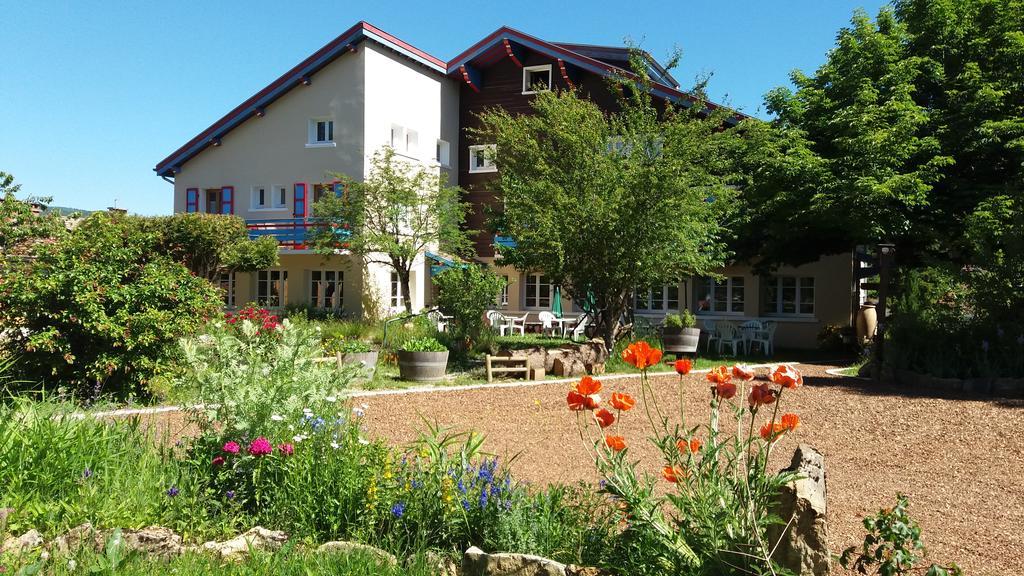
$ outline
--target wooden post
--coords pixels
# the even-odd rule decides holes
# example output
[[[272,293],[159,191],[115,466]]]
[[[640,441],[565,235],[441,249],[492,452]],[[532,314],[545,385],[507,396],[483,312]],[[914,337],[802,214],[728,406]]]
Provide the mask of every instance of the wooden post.
[[[877,314],[877,326],[874,338],[873,355],[873,376],[875,380],[880,380],[884,358],[885,331],[887,326],[887,303],[892,275],[892,267],[895,256],[895,244],[881,243],[877,247],[877,255],[879,272],[878,301],[876,308]]]

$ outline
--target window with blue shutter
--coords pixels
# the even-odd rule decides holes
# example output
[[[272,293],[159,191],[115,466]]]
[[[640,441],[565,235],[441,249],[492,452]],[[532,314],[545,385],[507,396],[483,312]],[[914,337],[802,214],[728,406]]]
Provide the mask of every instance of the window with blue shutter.
[[[199,191],[195,188],[190,188],[186,190],[186,213],[193,213],[198,212]]]

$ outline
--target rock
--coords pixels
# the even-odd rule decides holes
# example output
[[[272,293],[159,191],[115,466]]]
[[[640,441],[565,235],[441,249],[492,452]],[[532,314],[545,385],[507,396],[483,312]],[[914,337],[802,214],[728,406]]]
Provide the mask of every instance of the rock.
[[[563,564],[547,559],[531,555],[506,553],[488,554],[476,547],[470,547],[464,554],[461,570],[461,576],[566,576],[566,568]]]
[[[443,555],[433,550],[428,550],[423,557],[430,574],[434,576],[459,576],[459,568],[458,563],[451,558]],[[416,566],[418,558],[414,556],[407,557],[406,566],[410,568]]]
[[[795,451],[790,467],[785,470],[796,472],[799,477],[782,488],[779,504],[775,512],[787,525],[776,525],[768,532],[769,546],[779,543],[772,557],[777,563],[799,575],[825,576],[829,573],[831,559],[828,548],[828,529],[826,519],[826,475],[823,455],[811,446],[802,443]]]
[[[9,553],[18,554],[32,550],[41,546],[44,542],[42,536],[38,531],[31,529],[20,536],[7,538],[0,548],[0,553]]]
[[[89,549],[98,551],[103,549],[105,543],[105,539],[102,533],[94,529],[91,523],[84,523],[55,538],[49,547],[64,555],[84,549]]]
[[[165,558],[181,554],[183,550],[182,537],[169,528],[157,526],[152,526],[138,530],[126,530],[121,533],[127,549]]]
[[[258,526],[251,529],[245,533],[223,542],[210,541],[203,544],[201,550],[217,553],[223,558],[238,558],[252,550],[267,550],[271,551],[279,549],[287,540],[287,536],[284,532],[268,530]]]
[[[318,554],[327,552],[336,553],[361,553],[376,558],[382,563],[391,566],[397,566],[398,562],[395,556],[385,551],[370,545],[356,542],[346,541],[330,541],[320,545],[317,549]]]
[[[594,567],[585,567],[571,564],[566,566],[565,571],[566,576],[613,576],[614,573],[606,569]]]

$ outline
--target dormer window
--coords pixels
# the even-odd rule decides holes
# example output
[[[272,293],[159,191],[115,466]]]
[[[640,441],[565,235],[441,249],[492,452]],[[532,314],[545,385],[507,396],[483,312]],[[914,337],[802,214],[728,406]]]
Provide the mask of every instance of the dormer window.
[[[334,141],[334,132],[333,119],[327,117],[322,118],[316,118],[310,119],[309,123],[307,147],[332,147],[336,145]]]
[[[534,94],[541,91],[550,91],[552,84],[551,79],[552,67],[549,63],[548,65],[528,66],[523,68],[523,94]]]

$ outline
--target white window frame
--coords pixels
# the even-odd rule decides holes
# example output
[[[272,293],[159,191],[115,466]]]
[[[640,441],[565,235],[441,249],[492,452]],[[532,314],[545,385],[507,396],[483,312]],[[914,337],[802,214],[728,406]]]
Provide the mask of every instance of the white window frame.
[[[436,143],[435,160],[443,167],[451,167],[450,156],[450,149],[451,151],[450,143],[442,139],[437,139]]]
[[[310,271],[310,305],[314,308],[324,310],[342,310],[344,307],[344,271],[336,269],[316,269]],[[337,296],[336,305],[333,301],[333,295],[330,299],[326,295],[328,287],[333,284],[334,291],[333,294]],[[325,284],[325,295],[320,295],[318,290],[320,281]],[[327,273],[333,274],[333,280],[326,280]],[[323,306],[321,306],[321,297],[323,300]]]
[[[310,118],[308,125],[308,137],[306,145],[307,148],[332,147],[336,147],[336,142],[334,139],[334,118],[329,116],[320,117]],[[326,122],[330,125],[325,129],[325,136],[329,137],[325,140],[318,140],[318,124],[322,122]]]
[[[279,269],[269,269],[256,271],[256,300],[258,305],[268,308],[280,308],[287,304],[287,288],[288,274],[287,270]],[[276,295],[272,294],[271,287],[273,283],[278,283],[279,289]],[[261,295],[261,291],[266,285],[265,295]],[[277,278],[273,278],[276,274]]]
[[[278,185],[273,185],[271,188],[271,209],[276,210],[286,210],[288,205],[288,186]]]
[[[694,296],[699,304],[702,293],[710,285],[710,293],[708,299],[710,310],[700,310],[699,305],[694,305],[695,313],[703,315],[735,315],[740,316],[745,314],[748,301],[746,294],[747,283],[745,276],[727,276],[723,281],[710,278],[700,278],[696,285]],[[725,283],[726,289],[725,310],[715,309],[715,288],[723,283]],[[738,278],[741,282],[740,289],[743,297],[741,302],[743,306],[743,310],[734,310],[734,292],[736,288],[734,280]]]
[[[547,89],[541,91],[550,91],[552,86],[553,78],[552,67],[551,63],[543,65],[527,66],[523,68],[522,93],[524,95],[535,94],[539,92],[532,89],[532,85],[528,83],[528,79],[533,72],[539,72],[546,71],[548,76]]]
[[[678,312],[680,309],[680,299],[681,291],[678,284],[667,284],[644,289],[636,289],[634,297],[634,311],[641,314],[648,313],[655,313]],[[674,288],[676,292],[674,300],[669,297],[669,291]],[[660,307],[655,307],[655,303],[658,303]],[[641,307],[641,300],[643,304]]]
[[[263,185],[253,185],[251,188],[251,203],[250,205],[252,210],[266,210],[270,208],[272,202],[273,192],[273,188],[268,189],[268,187]],[[260,204],[259,191],[263,189],[265,202],[261,203]]]
[[[523,296],[524,309],[533,310],[547,310],[551,308],[552,299],[554,294],[554,286],[551,281],[539,273],[528,273],[526,277]],[[541,287],[548,286],[546,300],[544,304],[544,296],[541,296]]]
[[[389,302],[392,309],[404,308],[404,301],[401,282],[397,272],[392,271],[390,275],[390,279]]]
[[[494,155],[496,151],[496,144],[483,144],[481,145],[473,145],[469,146],[469,165],[468,169],[469,173],[489,173],[497,171],[497,167],[494,163]],[[484,166],[477,167],[474,157],[475,153],[484,153]]]
[[[768,277],[764,279],[766,291],[765,292],[765,316],[811,317],[815,315],[816,278],[812,276],[781,275]],[[784,279],[792,279],[794,283],[794,312],[784,312],[783,285]],[[801,294],[808,290],[812,296],[810,304],[812,308],[810,312],[801,311]],[[768,300],[767,290],[773,286],[775,290],[775,302]],[[806,281],[810,280],[809,285]]]
[[[234,308],[236,304],[236,280],[234,272],[221,272],[218,276],[218,286],[223,292],[223,303],[226,308]]]
[[[502,275],[501,277],[504,282],[497,298],[496,305],[500,308],[508,308],[509,304],[509,286],[510,280],[508,275]]]
[[[404,152],[406,144],[406,131],[405,127],[393,123],[390,128],[389,144],[394,151],[399,152]]]

